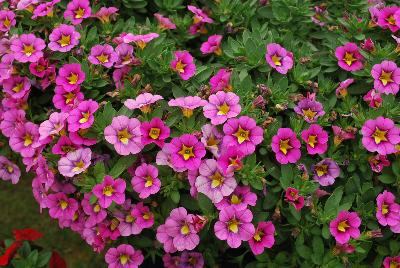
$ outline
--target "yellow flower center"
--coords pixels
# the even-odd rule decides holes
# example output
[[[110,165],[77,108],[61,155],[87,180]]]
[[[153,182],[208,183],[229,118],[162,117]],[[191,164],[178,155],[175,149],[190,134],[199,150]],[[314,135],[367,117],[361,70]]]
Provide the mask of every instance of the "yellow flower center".
[[[103,194],[108,197],[112,196],[112,195],[114,191],[113,187],[110,185],[108,185],[104,187],[103,190]]]
[[[388,205],[386,204],[382,204],[381,213],[384,215],[388,213],[389,211]]]
[[[223,181],[224,181],[224,177],[217,171],[210,177],[211,181],[211,187],[213,188],[220,187],[218,186],[222,185]]]
[[[77,74],[75,73],[71,73],[67,78],[67,79],[69,83],[69,84],[73,85],[76,84],[79,78]]]
[[[219,142],[214,136],[214,135],[211,134],[209,138],[207,140],[207,146],[211,147],[216,146],[220,143]]]
[[[82,113],[82,117],[79,121],[79,123],[83,124],[84,123],[88,122],[90,115],[90,111],[86,111],[88,112]]]
[[[150,176],[146,176],[145,188],[146,187],[151,187],[153,184],[153,178]]]
[[[317,142],[317,136],[315,135],[309,135],[308,140],[308,145],[313,148],[314,148]]]
[[[117,218],[114,218],[111,220],[110,229],[113,231],[118,227],[120,222],[119,221]]]
[[[348,66],[350,66],[354,63],[353,62],[357,61],[356,57],[355,59],[353,53],[346,52],[344,57],[343,59]]]
[[[311,108],[309,108],[306,110],[302,109],[304,116],[306,116],[309,120],[313,120],[315,116],[318,113],[316,112],[311,110]]]
[[[103,63],[107,63],[109,60],[109,56],[103,53],[100,55],[95,57],[99,60],[99,62]]]
[[[144,214],[142,218],[145,220],[149,220],[152,216],[152,213],[151,212],[147,212],[145,213]]]
[[[130,223],[131,223],[135,221],[135,219],[132,215],[128,214],[125,219],[125,222]]]
[[[4,27],[8,28],[9,26],[10,28],[11,22],[7,16],[3,22]]]
[[[60,39],[57,42],[61,45],[59,46],[64,47],[70,45],[71,40],[71,36],[69,35],[64,35],[62,34]]]
[[[86,10],[80,7],[75,11],[75,18],[78,19],[82,18],[84,14],[85,11]]]
[[[130,54],[128,54],[124,56],[123,59],[123,63],[125,64],[130,62],[131,61],[131,57]]]
[[[240,170],[241,168],[241,166],[239,162],[237,161],[240,160],[236,157],[237,158],[229,158],[229,167],[234,167],[236,170]]]
[[[189,234],[190,230],[189,226],[186,224],[182,226],[180,231],[181,233],[181,234],[185,235]]]
[[[383,131],[377,128],[376,129],[372,136],[374,139],[376,144],[380,144],[383,141],[387,141],[387,136],[386,138],[387,131]]]
[[[231,204],[235,204],[236,205],[241,203],[241,198],[238,196],[234,194],[231,196]]]
[[[391,25],[396,25],[396,21],[393,15],[391,15],[385,20]]]
[[[64,210],[68,207],[68,202],[64,200],[60,200],[59,203],[59,205],[63,211]]]
[[[264,235],[262,231],[258,230],[258,232],[257,230],[253,237],[254,240],[258,242],[261,241],[261,240]]]
[[[280,66],[282,65],[281,62],[281,57],[280,57],[275,54],[271,57],[271,58],[274,63],[276,66]]]
[[[379,78],[379,79],[385,87],[388,83],[389,83],[393,82],[392,77],[392,72],[386,72],[382,70],[382,72]]]
[[[128,255],[124,254],[121,254],[123,255],[120,255],[119,260],[120,258],[120,262],[123,266],[124,265],[130,260],[130,258]]]
[[[80,171],[85,166],[85,162],[84,164],[83,160],[81,160],[77,162],[76,161],[75,166],[72,170],[74,172]]]
[[[218,110],[217,115],[226,115],[230,110],[230,106],[225,102],[224,101],[223,105],[219,106],[218,108],[219,112]]]
[[[65,153],[67,153],[73,151],[75,148],[74,147],[69,145],[64,145],[66,146],[61,146],[62,151]]]
[[[347,224],[347,220],[343,220],[345,221],[341,221],[338,225],[337,227],[338,231],[343,232],[345,232],[348,227],[351,227]]]
[[[24,145],[25,147],[31,145],[33,143],[33,139],[32,134],[31,136],[28,132],[26,135],[25,133],[24,140]]]
[[[151,112],[151,106],[149,105],[145,105],[139,108],[143,113],[147,113]]]
[[[149,134],[150,137],[155,140],[159,138],[160,134],[160,129],[158,128],[151,128]]]
[[[317,165],[315,166],[315,170],[318,176],[320,177],[328,173],[328,165],[321,164],[323,165]]]
[[[94,212],[96,213],[100,212],[101,208],[99,204],[96,204],[93,209]]]
[[[193,147],[188,147],[184,145],[182,145],[182,147],[180,151],[178,153],[183,156],[184,160],[187,160],[196,156],[194,154],[193,151]]]
[[[229,231],[233,233],[237,233],[239,230],[239,223],[240,225],[239,220],[238,222],[235,218],[231,220],[228,223],[228,227]]]
[[[249,137],[250,131],[248,130],[243,130],[240,125],[237,131],[234,135],[235,137],[236,135],[239,144],[241,144],[245,141],[249,141],[250,140]]]
[[[67,104],[68,104],[75,98],[75,94],[71,92],[66,93],[64,96],[66,105]]]
[[[13,174],[14,169],[11,165],[7,165],[6,168],[7,172],[11,174],[12,172]]]
[[[146,42],[145,42],[141,40],[135,42],[138,47],[143,50],[146,46]]]
[[[180,73],[184,73],[185,70],[184,69],[186,66],[187,65],[183,63],[179,60],[176,64],[175,69]]]
[[[17,83],[12,89],[12,91],[16,92],[14,93],[19,93],[22,89],[24,85],[23,83]]]
[[[183,116],[188,117],[186,118],[190,118],[193,114],[193,110],[191,109],[185,108],[181,108],[182,110]]]
[[[392,261],[391,259],[389,268],[399,268],[399,263],[397,261],[393,260]]]
[[[218,56],[222,55],[222,49],[219,47],[213,52]]]
[[[290,139],[286,139],[284,140],[280,140],[279,144],[279,148],[281,152],[285,155],[288,153],[288,150],[294,148],[288,143],[290,143]]]
[[[129,141],[132,136],[128,131],[127,128],[119,131],[118,131],[117,135],[119,140],[124,144],[128,144]]]
[[[34,50],[34,49],[33,45],[25,45],[24,43],[23,47],[23,51],[26,56],[31,56],[33,54]]]

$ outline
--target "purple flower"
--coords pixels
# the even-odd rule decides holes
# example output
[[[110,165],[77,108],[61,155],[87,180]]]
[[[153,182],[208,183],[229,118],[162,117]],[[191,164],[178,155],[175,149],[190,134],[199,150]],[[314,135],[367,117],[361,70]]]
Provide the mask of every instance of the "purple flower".
[[[126,184],[124,180],[119,178],[115,180],[110,176],[106,175],[102,183],[94,186],[92,192],[98,199],[100,206],[104,208],[108,208],[114,200],[115,203],[120,205],[124,203],[125,199],[125,194]]]
[[[371,74],[374,79],[374,88],[381,93],[388,94],[397,94],[399,90],[400,80],[400,69],[395,62],[391,61],[384,60],[379,64],[374,65],[371,70]]]
[[[144,261],[144,257],[140,250],[135,250],[131,245],[127,244],[122,244],[115,248],[110,248],[105,255],[105,260],[109,268],[136,268],[140,266]]]
[[[319,117],[324,116],[325,112],[321,103],[311,98],[306,98],[302,100],[301,100],[294,109],[295,112],[300,115],[303,116],[304,120],[309,123],[315,123]]]
[[[163,98],[162,96],[158,95],[153,95],[149,93],[144,93],[137,96],[136,99],[127,99],[124,103],[124,104],[129,110],[139,109],[144,113],[148,113],[152,110],[151,109],[150,105],[157,102],[158,100],[162,100]]]
[[[175,51],[174,55],[175,59],[170,63],[170,67],[176,72],[178,73],[180,77],[184,80],[188,80],[195,74],[196,70],[196,66],[194,63],[193,57],[191,56],[189,52],[185,51]]]
[[[91,48],[91,52],[88,58],[89,62],[96,65],[101,65],[107,68],[108,68],[112,67],[114,63],[118,61],[118,56],[115,52],[112,46],[111,46],[107,44],[103,45],[96,45]]]
[[[364,58],[360,53],[357,44],[348,42],[344,46],[340,46],[336,48],[335,55],[338,60],[338,66],[347,71],[357,71],[362,69],[363,67],[363,62],[362,62]]]
[[[140,127],[142,136],[141,139],[142,144],[145,145],[152,143],[153,143],[157,144],[161,149],[164,145],[164,140],[169,137],[170,133],[170,128],[167,126],[165,124],[160,118],[156,117],[155,117],[149,122],[143,122]]]
[[[18,183],[21,173],[21,172],[18,166],[12,162],[10,161],[5,157],[0,155],[0,178],[5,181],[11,181],[12,184],[14,184]]]
[[[37,125],[30,122],[26,122],[26,123],[18,127],[11,135],[9,140],[9,144],[12,150],[21,154],[22,157],[32,157],[35,153],[37,148],[41,145],[39,141],[39,131]]]
[[[61,158],[58,162],[58,169],[61,174],[66,177],[72,177],[83,172],[88,168],[91,163],[91,157],[92,153],[90,149],[88,148],[81,149],[77,149],[79,150],[69,152],[66,156]]]
[[[19,37],[12,40],[10,48],[14,56],[15,60],[23,63],[30,62],[35,62],[39,60],[39,59],[43,57],[43,53],[42,51],[46,46],[45,42],[41,38],[37,38],[34,34],[21,34]]]
[[[325,153],[327,149],[328,145],[328,138],[329,140],[328,133],[319,125],[315,124],[311,124],[309,128],[310,129],[303,130],[301,133],[301,137],[306,144],[307,146],[307,151],[310,155],[321,154]]]
[[[85,73],[82,71],[81,66],[79,63],[74,63],[70,64],[65,64],[59,69],[59,73],[57,77],[56,78],[56,84],[64,88],[65,91],[69,92],[74,91],[77,87],[78,89],[79,85],[83,83],[85,79]]]
[[[207,103],[207,101],[200,98],[201,97],[195,96],[189,96],[185,97],[180,97],[176,99],[171,99],[167,104],[171,107],[180,107],[182,110],[183,115],[188,118],[192,116],[193,114],[193,110],[199,107],[204,107]]]
[[[332,220],[329,227],[331,233],[339,244],[344,244],[349,241],[351,237],[355,239],[360,238],[360,233],[359,228],[361,224],[361,220],[356,212],[340,211],[336,219]]]
[[[219,56],[222,54],[222,51],[220,47],[221,41],[223,37],[222,35],[212,35],[208,37],[208,40],[201,45],[200,50],[202,53],[203,54],[209,54],[213,53]]]
[[[67,8],[64,13],[64,18],[71,21],[73,25],[81,24],[82,20],[91,16],[91,11],[90,2],[87,0],[72,0],[72,1],[68,3]]]
[[[295,163],[300,159],[301,155],[300,146],[301,148],[301,143],[297,138],[295,133],[289,128],[280,128],[275,136],[272,137],[272,141],[271,145],[272,149],[275,153],[276,158],[278,162],[282,164]]]
[[[158,170],[155,166],[148,164],[144,163],[137,167],[135,171],[135,176],[132,178],[131,183],[134,191],[136,191],[139,195],[139,197],[143,199],[148,197],[153,194],[156,194],[160,189],[161,183],[158,177]]]
[[[334,184],[335,180],[340,174],[340,169],[337,163],[331,159],[330,158],[326,158],[316,164],[312,166],[313,176],[314,180],[316,180],[320,185],[325,186],[331,185]]]
[[[86,101],[82,101],[76,108],[71,111],[69,116],[68,119],[68,129],[70,132],[74,132],[79,130],[80,129],[86,129],[91,127],[94,122],[94,112],[96,112],[99,106],[97,102],[92,100],[88,100]]]
[[[49,207],[49,214],[52,218],[59,219],[73,219],[75,213],[78,209],[78,203],[75,199],[71,198],[68,198],[66,194],[61,192],[53,194],[49,194],[46,199],[46,205],[48,209]]]
[[[50,41],[48,45],[49,49],[53,51],[66,52],[70,51],[74,47],[79,44],[80,34],[79,32],[75,31],[75,30],[74,26],[66,25],[67,24],[62,24],[57,27],[53,29],[52,33],[48,36]]]
[[[222,68],[210,79],[211,93],[215,93],[219,91],[232,91],[232,87],[230,84],[231,71],[227,69]]]
[[[241,112],[241,107],[239,103],[239,97],[235,94],[230,92],[226,93],[222,91],[220,91],[215,94],[210,95],[208,102],[203,108],[203,113],[205,117],[211,119],[211,124],[216,125],[224,123],[227,119],[235,117]]]
[[[287,74],[287,73],[293,66],[293,53],[288,51],[284,48],[278,44],[275,43],[271,43],[267,45],[267,51],[265,57],[265,58],[267,62],[272,68],[276,69],[279,73],[283,74]]]

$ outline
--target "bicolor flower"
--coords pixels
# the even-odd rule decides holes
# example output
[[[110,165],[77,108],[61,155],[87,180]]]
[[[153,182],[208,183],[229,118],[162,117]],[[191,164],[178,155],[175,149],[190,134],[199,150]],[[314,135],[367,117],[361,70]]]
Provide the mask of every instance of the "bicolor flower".
[[[302,116],[306,122],[311,123],[315,123],[319,117],[325,115],[325,112],[321,103],[315,100],[314,97],[308,97],[304,99],[300,100],[294,110],[297,114]]]
[[[174,53],[175,59],[170,63],[170,67],[176,72],[177,72],[180,77],[184,80],[188,80],[195,74],[196,70],[196,66],[194,62],[193,58],[189,52],[185,51],[175,51]]]
[[[339,67],[340,67],[345,70],[350,72],[355,71],[361,70],[363,67],[363,62],[364,58],[360,53],[357,44],[349,42],[342,46],[337,47],[335,53],[336,59],[337,57]]]
[[[118,178],[114,180],[111,176],[107,175],[103,178],[103,182],[94,186],[92,191],[94,195],[98,198],[99,205],[104,208],[108,208],[112,203],[113,201],[117,204],[122,205],[125,201],[125,194],[126,184],[123,179]]]
[[[155,117],[149,122],[143,122],[140,127],[142,136],[141,139],[142,144],[145,145],[152,143],[153,143],[157,144],[161,149],[164,145],[164,140],[168,138],[170,134],[170,129],[160,118],[156,117]]]
[[[118,56],[115,52],[112,46],[108,45],[109,44],[101,45],[97,44],[99,45],[92,46],[90,54],[88,58],[89,62],[96,65],[101,65],[107,68],[109,68],[113,66],[116,61],[117,63],[118,57]]]
[[[134,191],[138,193],[140,198],[144,199],[148,197],[153,194],[156,194],[160,189],[161,183],[158,177],[158,170],[155,166],[148,164],[144,163],[137,167],[135,171],[135,176],[132,178],[131,183]]]
[[[77,150],[69,152],[68,152],[66,156],[62,157],[58,162],[58,169],[60,173],[61,174],[66,177],[72,177],[83,172],[88,168],[91,163],[92,154],[91,149],[87,148],[82,148]]]
[[[79,32],[75,31],[75,30],[74,26],[66,25],[67,24],[62,24],[57,27],[53,29],[52,33],[48,36],[50,41],[48,45],[49,49],[53,51],[66,52],[70,51],[74,47],[79,44],[80,34]]]
[[[7,94],[9,94],[12,98],[17,99],[21,99],[25,97],[30,90],[31,86],[31,84],[28,78],[27,77],[17,76],[11,76],[10,78],[3,80],[3,91]]]
[[[359,228],[361,224],[361,220],[356,212],[340,211],[338,214],[337,218],[331,221],[329,226],[330,232],[334,237],[339,244],[344,244],[348,242],[352,238],[356,239],[360,237],[360,232]]]
[[[80,23],[84,20],[82,19],[89,18],[91,15],[91,11],[90,2],[87,0],[73,0],[68,3],[68,4],[66,9],[64,13],[64,18],[71,21],[73,25],[81,24]]]
[[[248,241],[250,248],[255,256],[263,253],[265,248],[272,248],[275,242],[275,237],[274,239],[275,231],[275,227],[271,221],[266,221],[268,222],[259,222],[257,228],[256,228],[252,238]]]
[[[235,94],[231,92],[225,93],[224,91],[220,91],[213,94],[209,96],[208,102],[203,108],[203,113],[205,117],[210,119],[212,124],[216,125],[224,123],[227,119],[235,117],[241,112],[241,107],[239,103],[239,97]]]
[[[45,42],[41,38],[37,38],[34,34],[21,34],[18,38],[14,38],[11,42],[10,48],[13,53],[15,60],[16,60],[22,63],[31,62],[35,62],[39,60],[39,59],[43,57],[43,53],[42,51],[46,46]]]
[[[52,218],[59,219],[73,219],[75,213],[78,209],[78,202],[73,198],[68,198],[66,194],[61,192],[53,194],[49,194],[46,199],[46,204],[49,209],[49,214]]]
[[[340,169],[337,163],[333,160],[329,158],[326,158],[316,164],[312,166],[313,176],[314,180],[316,180],[320,185],[325,186],[331,185],[334,184],[335,180],[340,174]]]
[[[271,145],[272,149],[275,153],[275,156],[278,162],[282,164],[295,163],[300,159],[301,155],[300,146],[301,148],[301,143],[297,138],[295,133],[289,128],[280,128],[275,136],[272,137],[272,141]]]

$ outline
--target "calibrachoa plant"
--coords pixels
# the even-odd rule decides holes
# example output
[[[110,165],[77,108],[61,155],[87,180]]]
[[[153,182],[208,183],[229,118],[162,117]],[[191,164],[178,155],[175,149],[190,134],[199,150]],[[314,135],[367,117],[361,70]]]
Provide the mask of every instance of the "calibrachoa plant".
[[[215,1],[149,0],[95,1],[82,0],[24,1],[1,1],[0,22],[0,81],[2,88],[0,111],[0,179],[15,184],[33,174],[32,191],[40,209],[59,223],[60,228],[71,228],[97,253],[104,254],[107,267],[224,267],[230,265],[237,267],[400,267],[400,110],[398,94],[400,85],[400,6],[393,1],[374,0],[336,1],[227,0]]]

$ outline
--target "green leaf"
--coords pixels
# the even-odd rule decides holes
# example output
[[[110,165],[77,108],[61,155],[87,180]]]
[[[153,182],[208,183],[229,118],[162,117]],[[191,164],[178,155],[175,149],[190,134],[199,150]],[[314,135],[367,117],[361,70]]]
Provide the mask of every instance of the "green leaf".
[[[208,215],[213,213],[214,207],[214,206],[211,201],[208,197],[201,193],[199,193],[198,198],[198,202],[199,206],[203,213]]]
[[[104,162],[100,161],[96,163],[93,170],[95,179],[96,179],[96,182],[99,183],[102,181],[106,173]]]
[[[319,265],[321,265],[323,261],[324,253],[324,244],[322,238],[319,236],[314,236],[313,239],[312,243],[313,253],[311,256],[312,261],[316,264]]]
[[[172,191],[170,194],[170,197],[174,203],[178,204],[180,200],[180,195],[179,191],[175,190],[176,191]]]
[[[52,253],[53,252],[48,251],[46,252],[44,252],[40,253],[37,263],[37,267],[44,267],[49,261],[51,257]]]
[[[119,177],[127,168],[133,164],[136,159],[136,156],[132,155],[128,156],[125,156],[121,157],[113,167],[109,173],[109,175],[115,178]]]
[[[285,165],[282,165],[281,168],[281,174],[280,183],[282,188],[285,189],[290,186],[293,180],[294,174],[292,166],[289,164]]]
[[[383,174],[379,176],[378,177],[379,181],[380,181],[385,184],[392,184],[396,181],[396,177],[392,174]]]
[[[343,195],[343,186],[338,186],[327,200],[324,207],[324,213],[326,217],[330,217],[336,215],[339,208],[339,205]]]

